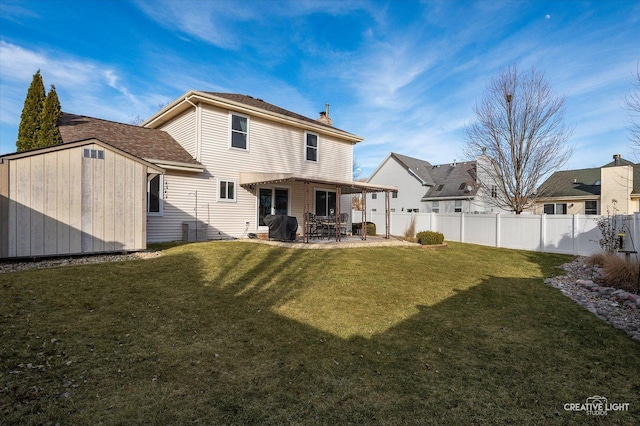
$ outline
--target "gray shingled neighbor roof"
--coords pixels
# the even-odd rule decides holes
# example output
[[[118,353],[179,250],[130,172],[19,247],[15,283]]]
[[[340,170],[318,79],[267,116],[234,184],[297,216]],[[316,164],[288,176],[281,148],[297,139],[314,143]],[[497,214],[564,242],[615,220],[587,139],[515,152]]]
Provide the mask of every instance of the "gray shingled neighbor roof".
[[[430,172],[433,167],[429,162],[411,157],[391,152],[391,157],[395,158],[403,167],[415,175],[423,181],[423,185],[435,185],[435,182]]]
[[[452,198],[466,198],[475,196],[478,189],[475,181],[476,171],[476,161],[470,161],[453,164],[433,165],[426,161],[395,153],[391,153],[391,157],[395,158],[404,167],[422,180],[424,185],[429,187],[423,197],[423,200],[427,199]],[[471,186],[471,191],[467,188]]]
[[[442,198],[467,198],[475,196],[478,190],[476,183],[476,161],[469,161],[452,164],[435,165],[430,172],[436,184],[428,189],[422,199],[427,200]]]
[[[120,123],[79,115],[63,113],[59,125],[60,132],[64,143],[73,142],[90,139],[97,139],[108,144],[138,157],[148,160],[155,160],[175,162],[196,165],[201,165],[190,154],[167,133],[161,130],[144,128],[139,126]]]
[[[633,177],[634,187],[632,193],[636,194],[640,193],[640,164],[633,163],[627,160],[620,158],[618,164],[614,161],[608,163],[601,167],[594,168],[560,171],[553,173],[539,188],[539,196],[544,198],[559,197],[572,197],[597,196],[601,195],[601,187],[600,183],[601,175],[601,168],[612,167],[622,165],[631,165],[633,168]]]

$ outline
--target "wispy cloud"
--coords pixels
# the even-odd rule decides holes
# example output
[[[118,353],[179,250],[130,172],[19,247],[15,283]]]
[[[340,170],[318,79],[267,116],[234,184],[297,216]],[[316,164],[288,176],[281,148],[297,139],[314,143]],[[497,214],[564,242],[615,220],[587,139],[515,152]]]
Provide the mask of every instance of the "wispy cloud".
[[[73,112],[118,121],[128,122],[133,117],[150,115],[161,104],[166,103],[172,98],[151,92],[144,92],[138,95],[123,83],[114,67],[100,63],[91,59],[79,58],[57,52],[41,50],[33,50],[5,41],[0,41],[0,94],[0,123],[15,128],[19,122],[26,93],[35,72],[40,69],[47,91],[50,84],[55,85],[64,111]],[[3,151],[11,148],[4,147],[13,145],[16,135],[9,135],[4,128],[1,136]]]

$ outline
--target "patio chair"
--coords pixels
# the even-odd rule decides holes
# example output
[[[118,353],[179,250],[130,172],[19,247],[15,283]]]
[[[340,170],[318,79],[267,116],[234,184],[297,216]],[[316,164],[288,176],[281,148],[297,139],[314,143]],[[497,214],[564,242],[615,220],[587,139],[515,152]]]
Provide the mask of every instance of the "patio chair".
[[[309,238],[322,238],[322,232],[321,225],[314,213],[308,212],[307,215],[307,227],[306,231]]]
[[[340,230],[341,236],[346,236],[347,234],[347,226],[349,219],[349,215],[346,213],[341,213],[340,216],[340,222],[339,220],[340,226]]]

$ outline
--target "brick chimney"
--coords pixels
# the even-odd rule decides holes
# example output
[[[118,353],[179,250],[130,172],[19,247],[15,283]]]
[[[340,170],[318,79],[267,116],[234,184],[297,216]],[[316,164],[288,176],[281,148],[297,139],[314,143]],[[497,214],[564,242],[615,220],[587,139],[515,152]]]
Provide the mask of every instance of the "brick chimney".
[[[614,163],[617,167],[618,166],[621,164],[621,155],[619,154],[614,154],[613,157]]]
[[[317,120],[319,122],[327,125],[332,126],[332,120],[329,116],[329,105],[327,102],[325,105],[325,111],[323,111],[319,112],[320,116]]]

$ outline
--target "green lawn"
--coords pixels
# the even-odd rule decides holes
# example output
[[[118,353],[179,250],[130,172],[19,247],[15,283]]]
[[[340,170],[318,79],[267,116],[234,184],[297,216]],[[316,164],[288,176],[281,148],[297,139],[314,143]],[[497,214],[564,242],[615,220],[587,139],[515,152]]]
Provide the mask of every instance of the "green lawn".
[[[0,424],[334,424],[448,424],[453,425],[488,424],[637,424],[640,420],[640,344],[597,318],[542,282],[544,278],[562,273],[557,267],[571,257],[451,243],[447,250],[429,250],[418,247],[389,247],[324,250],[298,250],[244,242],[211,242],[172,247],[154,259],[0,274]],[[582,403],[594,395],[607,396],[609,403],[630,403],[629,411],[610,412],[603,418],[564,410],[564,403]]]

